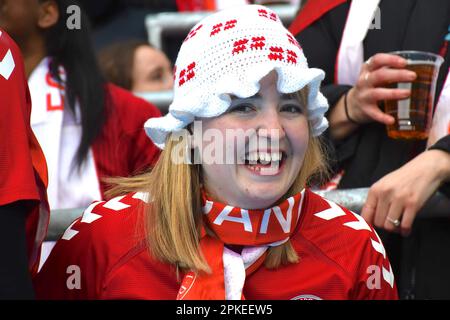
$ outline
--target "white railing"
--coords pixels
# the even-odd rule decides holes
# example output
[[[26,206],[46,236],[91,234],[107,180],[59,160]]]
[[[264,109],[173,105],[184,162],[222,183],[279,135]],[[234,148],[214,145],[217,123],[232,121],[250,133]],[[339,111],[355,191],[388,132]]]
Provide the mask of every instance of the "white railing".
[[[175,34],[183,37],[188,34],[189,30],[196,24],[212,12],[162,12],[164,13],[151,14],[147,16],[145,22],[148,34],[149,43],[158,48],[164,51],[164,42],[163,37],[167,34]],[[295,17],[299,6],[289,5],[273,5],[269,7],[278,15],[285,26],[288,27]]]
[[[347,208],[359,214],[367,198],[368,188],[360,188],[358,189],[344,189],[328,191],[314,191],[318,194]],[[47,240],[57,240],[63,234],[65,230],[74,220],[80,216],[85,208],[74,208],[76,209],[53,210],[51,214],[50,224],[48,230]],[[417,215],[417,219],[446,218],[450,218],[450,198],[439,192],[436,192],[426,203]]]
[[[161,112],[163,114],[167,113],[169,105],[170,105],[173,99],[173,93],[172,89],[167,91],[151,92],[134,92],[135,95],[142,98],[147,101],[155,105]]]

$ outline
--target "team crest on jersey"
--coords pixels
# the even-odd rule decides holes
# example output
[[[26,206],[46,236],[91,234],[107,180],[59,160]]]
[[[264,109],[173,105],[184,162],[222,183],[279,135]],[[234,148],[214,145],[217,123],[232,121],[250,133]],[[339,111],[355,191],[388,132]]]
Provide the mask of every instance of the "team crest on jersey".
[[[177,300],[183,300],[186,295],[192,287],[193,286],[197,276],[194,272],[189,272],[184,278],[180,288],[177,296]]]
[[[323,300],[323,299],[317,296],[309,294],[305,294],[307,295],[300,295],[295,297],[289,300]]]

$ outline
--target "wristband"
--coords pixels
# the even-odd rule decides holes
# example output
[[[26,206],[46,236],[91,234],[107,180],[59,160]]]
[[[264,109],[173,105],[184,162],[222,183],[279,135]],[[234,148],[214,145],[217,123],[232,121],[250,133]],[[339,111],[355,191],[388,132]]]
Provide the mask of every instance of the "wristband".
[[[360,123],[359,123],[350,117],[348,109],[347,100],[347,95],[349,91],[347,91],[344,96],[344,103],[345,113],[348,120],[352,123],[356,125],[360,125]]]

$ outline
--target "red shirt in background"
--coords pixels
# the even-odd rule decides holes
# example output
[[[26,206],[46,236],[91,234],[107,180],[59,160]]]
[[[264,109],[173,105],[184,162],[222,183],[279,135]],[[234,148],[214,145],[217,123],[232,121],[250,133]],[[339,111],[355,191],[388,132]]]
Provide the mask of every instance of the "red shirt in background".
[[[49,217],[48,205],[46,196],[47,176],[47,169],[45,159],[41,149],[30,127],[31,100],[25,75],[22,57],[19,49],[12,39],[2,30],[0,30],[0,133],[1,140],[0,147],[0,205],[6,205],[17,201],[26,200],[30,201],[30,212],[27,219],[27,239],[30,269],[34,272],[37,264],[40,246],[46,234]]]
[[[155,117],[160,117],[161,113],[157,107],[150,103],[140,98],[135,96],[130,92],[112,84],[107,84],[106,90],[107,94],[106,99],[106,119],[101,132],[92,145],[94,160],[99,180],[102,198],[106,198],[104,194],[109,185],[101,179],[107,177],[125,177],[142,172],[153,166],[158,159],[161,151],[151,140],[146,134],[144,128],[144,124],[147,119]]]

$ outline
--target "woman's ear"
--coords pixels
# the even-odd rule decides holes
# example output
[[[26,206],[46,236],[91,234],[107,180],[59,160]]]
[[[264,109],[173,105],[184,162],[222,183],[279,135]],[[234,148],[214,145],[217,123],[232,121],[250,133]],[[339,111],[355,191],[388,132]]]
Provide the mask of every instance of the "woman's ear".
[[[39,6],[38,21],[38,27],[45,29],[51,28],[53,26],[57,23],[60,17],[59,16],[59,11],[58,4],[53,0],[49,0],[47,1],[41,2]]]

